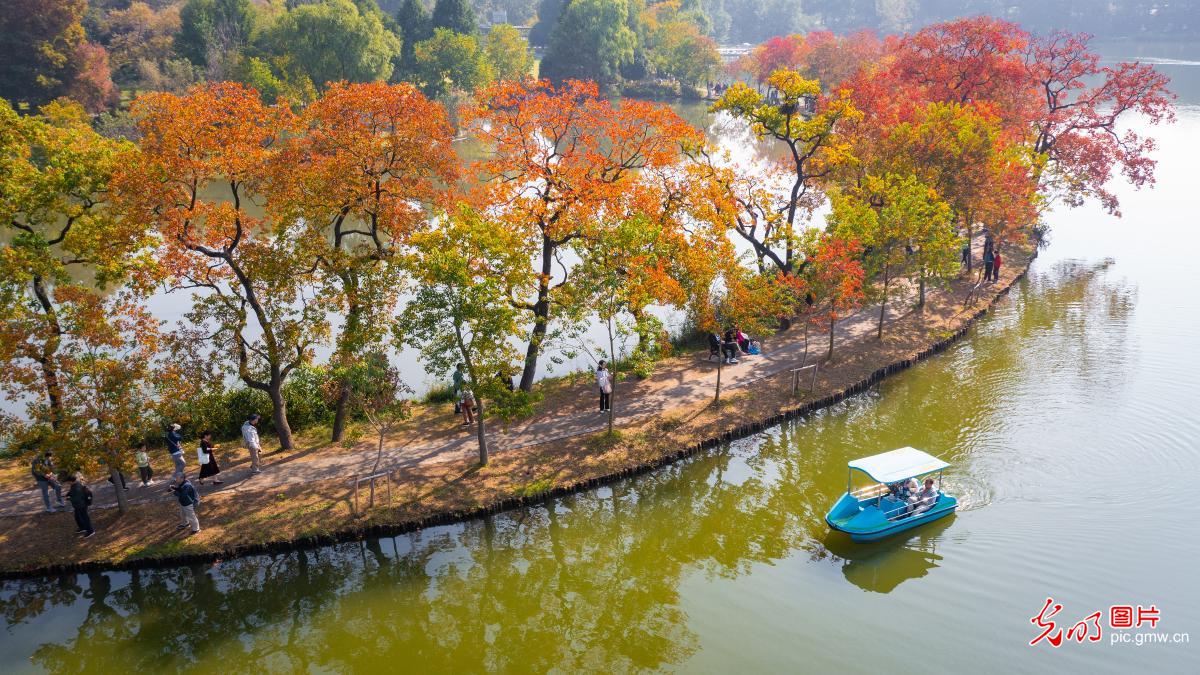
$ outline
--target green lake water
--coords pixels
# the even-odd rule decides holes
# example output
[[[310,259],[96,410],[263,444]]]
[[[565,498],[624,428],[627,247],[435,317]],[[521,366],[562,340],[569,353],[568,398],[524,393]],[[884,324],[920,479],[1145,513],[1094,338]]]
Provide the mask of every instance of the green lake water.
[[[834,408],[628,481],[489,519],[367,542],[193,567],[9,581],[0,586],[0,672],[543,672],[665,670],[695,672],[1197,672],[1200,668],[1200,545],[1196,541],[1200,502],[1189,492],[1200,475],[1200,283],[1200,237],[1196,222],[1200,108],[1183,100],[1177,125],[1153,130],[1161,145],[1158,187],[1152,191],[1121,190],[1125,218],[1117,220],[1091,207],[1051,214],[1051,242],[1023,280],[967,338],[939,355]],[[944,488],[962,501],[958,515],[881,543],[860,546],[828,531],[822,515],[845,488],[847,460],[906,445],[922,448],[951,462]],[[1111,644],[1106,615],[1101,643],[1027,646],[1038,632],[1030,621],[1049,596],[1065,607],[1057,618],[1064,627],[1109,605],[1155,605],[1161,613],[1155,633],[1189,633],[1190,644]],[[1175,64],[1167,72],[1194,84],[1198,65]]]

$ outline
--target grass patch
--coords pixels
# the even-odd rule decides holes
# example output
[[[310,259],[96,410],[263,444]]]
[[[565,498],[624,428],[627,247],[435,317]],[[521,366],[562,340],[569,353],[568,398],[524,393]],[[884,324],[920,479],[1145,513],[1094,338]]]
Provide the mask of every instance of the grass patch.
[[[684,420],[681,418],[673,416],[664,416],[657,421],[656,425],[661,432],[669,433],[679,428],[684,424]]]
[[[159,558],[180,555],[195,550],[200,550],[183,539],[174,539],[168,541],[149,545],[133,551],[128,557],[132,559],[147,558]]]
[[[600,453],[605,452],[622,442],[623,436],[622,432],[615,428],[611,433],[607,431],[597,434],[588,438],[586,442],[586,446],[589,451],[595,453]]]
[[[513,492],[516,496],[528,498],[535,497],[549,491],[553,487],[554,483],[553,478],[547,477],[526,484],[522,486],[517,487]]]

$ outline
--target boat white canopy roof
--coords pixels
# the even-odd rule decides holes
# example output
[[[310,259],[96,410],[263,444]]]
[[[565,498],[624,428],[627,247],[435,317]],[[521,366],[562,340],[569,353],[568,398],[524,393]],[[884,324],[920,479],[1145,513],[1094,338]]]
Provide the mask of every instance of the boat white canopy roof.
[[[905,447],[888,452],[850,461],[848,467],[868,474],[871,478],[881,483],[890,483],[941,470],[949,466],[949,464],[929,454],[911,447]]]

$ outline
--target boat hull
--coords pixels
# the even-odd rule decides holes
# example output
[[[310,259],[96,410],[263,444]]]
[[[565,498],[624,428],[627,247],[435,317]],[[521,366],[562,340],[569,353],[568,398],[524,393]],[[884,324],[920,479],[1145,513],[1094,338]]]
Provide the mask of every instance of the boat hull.
[[[889,520],[874,506],[860,504],[849,495],[845,495],[826,516],[826,522],[833,529],[847,533],[854,542],[870,542],[880,540],[942,518],[955,512],[957,505],[957,499],[943,494],[932,508],[920,514],[896,520]]]

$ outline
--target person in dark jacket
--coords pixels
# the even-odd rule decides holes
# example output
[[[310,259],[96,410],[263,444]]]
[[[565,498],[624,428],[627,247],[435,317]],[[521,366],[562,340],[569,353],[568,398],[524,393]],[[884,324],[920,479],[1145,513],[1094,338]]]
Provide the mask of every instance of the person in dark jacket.
[[[983,281],[988,282],[992,281],[994,262],[994,251],[989,247],[985,252],[983,257],[984,267],[984,272],[982,278]]]
[[[72,504],[74,515],[78,528],[76,533],[88,538],[94,535],[95,531],[90,520],[88,509],[93,500],[92,491],[83,483],[81,475],[77,473],[69,477],[70,486],[68,490],[68,499]]]
[[[200,532],[200,525],[195,510],[200,501],[198,493],[185,474],[181,473],[176,476],[173,490],[180,506],[181,521],[177,529],[182,529],[190,527],[192,535]]]
[[[173,475],[176,477],[183,474],[186,469],[182,445],[181,425],[177,424],[172,424],[166,435],[166,439],[167,449],[173,462],[174,468]]]
[[[217,447],[212,442],[212,432],[207,430],[201,433],[198,456],[200,460],[201,466],[199,474],[199,481],[200,485],[204,485],[204,479],[216,476],[220,473],[221,469],[214,451]],[[212,483],[218,485],[223,483],[219,478],[213,478]]]
[[[40,489],[46,513],[54,513],[56,509],[52,506],[48,490],[54,489],[58,508],[65,508],[61,485],[56,478],[54,465],[51,451],[47,451],[37,454],[31,463],[31,473]]]

